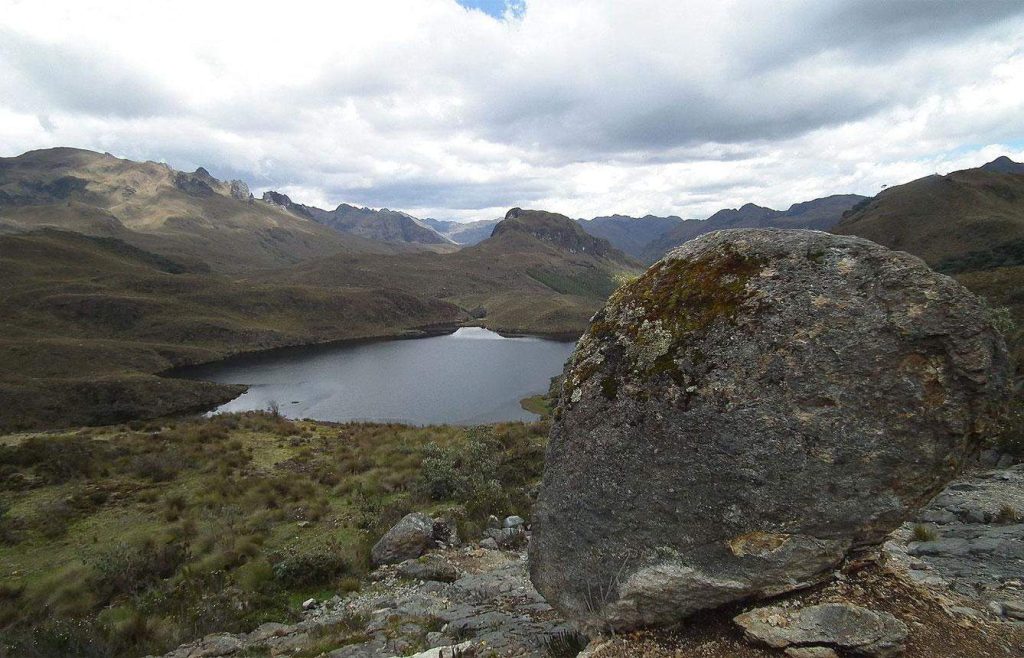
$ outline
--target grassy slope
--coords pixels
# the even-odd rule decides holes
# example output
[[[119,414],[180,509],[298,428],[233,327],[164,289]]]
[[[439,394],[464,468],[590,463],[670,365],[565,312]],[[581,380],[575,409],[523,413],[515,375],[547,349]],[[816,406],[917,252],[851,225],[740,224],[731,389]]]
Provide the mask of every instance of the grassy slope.
[[[371,287],[296,285],[273,281],[252,282],[224,275],[181,272],[175,263],[113,240],[103,240],[66,232],[46,231],[31,234],[0,236],[0,280],[4,281],[0,301],[0,427],[14,428],[112,422],[138,417],[153,417],[207,407],[237,395],[237,388],[159,378],[152,374],[176,365],[212,360],[236,352],[338,339],[399,334],[416,326],[457,323],[466,316],[451,304],[394,290]]]
[[[478,536],[488,514],[529,514],[530,495],[539,480],[547,431],[546,424],[509,424],[473,429],[445,427],[416,428],[388,425],[294,423],[261,413],[168,423],[140,423],[60,434],[0,436],[0,656],[135,656],[166,651],[181,642],[214,631],[249,631],[261,622],[296,619],[300,601],[309,596],[355,588],[367,570],[368,548],[400,516],[412,510],[443,512],[458,522],[462,536]]]

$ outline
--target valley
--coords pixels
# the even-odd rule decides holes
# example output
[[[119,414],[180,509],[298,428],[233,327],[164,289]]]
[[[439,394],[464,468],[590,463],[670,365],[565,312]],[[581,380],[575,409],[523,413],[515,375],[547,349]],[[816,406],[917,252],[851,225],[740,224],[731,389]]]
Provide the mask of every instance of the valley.
[[[257,200],[240,181],[221,182],[202,170],[190,174],[86,152],[61,149],[4,160],[0,169],[0,346],[0,526],[0,622],[5,630],[4,648],[18,655],[138,656],[196,644],[205,652],[241,640],[209,633],[248,633],[262,624],[308,624],[313,635],[280,630],[280,639],[314,655],[326,648],[402,646],[409,650],[438,642],[445,615],[407,619],[402,633],[381,630],[346,607],[405,586],[403,578],[373,567],[370,546],[407,512],[425,512],[447,520],[471,546],[443,554],[475,583],[494,577],[530,592],[541,614],[521,627],[485,625],[523,604],[506,600],[501,609],[467,607],[468,623],[539,652],[537,633],[574,647],[578,642],[531,587],[512,548],[490,556],[484,546],[490,514],[534,516],[551,419],[559,417],[560,382],[542,394],[573,346],[529,337],[521,344],[554,346],[537,361],[521,352],[475,352],[464,346],[433,361],[416,355],[420,345],[445,343],[476,332],[576,340],[615,290],[638,279],[646,263],[680,243],[722,228],[812,227],[866,238],[920,255],[937,270],[952,275],[994,305],[1020,372],[1023,315],[1020,245],[1024,198],[1013,161],[894,186],[872,199],[846,194],[801,204],[782,212],[749,204],[702,220],[613,216],[581,221],[543,210],[510,209],[502,220],[466,226],[488,236],[459,245],[457,227],[343,204],[330,213],[269,192]],[[1017,419],[985,446],[998,464],[1024,455]],[[622,639],[656,646],[706,642],[699,636]],[[459,369],[462,356],[488,369],[478,381]],[[737,652],[748,650],[734,630],[718,628]],[[320,612],[302,611],[307,600],[334,601]],[[298,420],[306,416],[348,421],[375,417],[380,423]],[[374,339],[436,336],[423,340],[378,343]],[[430,593],[413,589],[409,596],[427,606]],[[195,414],[219,407],[224,412],[207,419]],[[502,410],[491,418],[482,412],[492,402]],[[537,422],[492,422],[533,415]],[[440,390],[457,397],[448,410]]]

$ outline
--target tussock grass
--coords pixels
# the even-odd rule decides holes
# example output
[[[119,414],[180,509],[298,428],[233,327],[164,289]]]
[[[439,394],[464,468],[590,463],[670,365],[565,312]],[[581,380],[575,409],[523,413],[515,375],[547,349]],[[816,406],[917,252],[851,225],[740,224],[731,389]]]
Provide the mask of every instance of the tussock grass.
[[[151,421],[56,434],[0,437],[0,654],[27,656],[73,655],[122,656],[160,653],[190,639],[215,631],[242,632],[266,621],[296,619],[297,602],[312,595],[356,590],[368,568],[370,547],[388,527],[410,510],[444,514],[459,522],[463,533],[475,533],[489,514],[530,514],[531,494],[540,477],[548,426],[516,423],[474,428],[295,422],[264,412],[175,421]],[[345,642],[347,631],[341,630],[325,642]]]

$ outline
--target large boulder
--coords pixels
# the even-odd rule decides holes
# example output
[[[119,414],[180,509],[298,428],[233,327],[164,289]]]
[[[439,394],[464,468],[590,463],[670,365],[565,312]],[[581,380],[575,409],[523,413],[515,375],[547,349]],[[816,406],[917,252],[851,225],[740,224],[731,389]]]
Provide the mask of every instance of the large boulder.
[[[435,521],[423,513],[410,513],[404,517],[390,529],[385,534],[371,549],[371,558],[373,565],[394,564],[419,557],[435,546],[434,533]]]
[[[954,280],[931,271],[921,260],[862,239],[810,231],[734,230],[705,235],[678,248],[636,280],[621,287],[594,318],[568,363],[553,425],[530,549],[531,580],[553,606],[587,626],[620,629],[675,621],[698,610],[746,598],[775,595],[821,580],[852,548],[878,543],[958,472],[1006,401],[1010,369],[1006,348],[983,303]]]

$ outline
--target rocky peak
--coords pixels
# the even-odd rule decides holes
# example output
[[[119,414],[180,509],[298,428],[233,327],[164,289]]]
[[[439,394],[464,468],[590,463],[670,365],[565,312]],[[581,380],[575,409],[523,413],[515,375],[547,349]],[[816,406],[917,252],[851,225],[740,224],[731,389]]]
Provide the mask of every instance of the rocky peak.
[[[230,193],[233,198],[247,202],[253,199],[253,197],[246,183],[243,181],[235,179],[230,181]]]
[[[594,237],[581,228],[578,223],[563,215],[537,210],[524,210],[520,208],[512,208],[506,214],[505,219],[496,225],[492,233],[492,238],[520,234],[527,235],[573,253],[586,253],[597,257],[608,256],[619,259],[625,259],[624,255],[613,247],[606,239]]]

